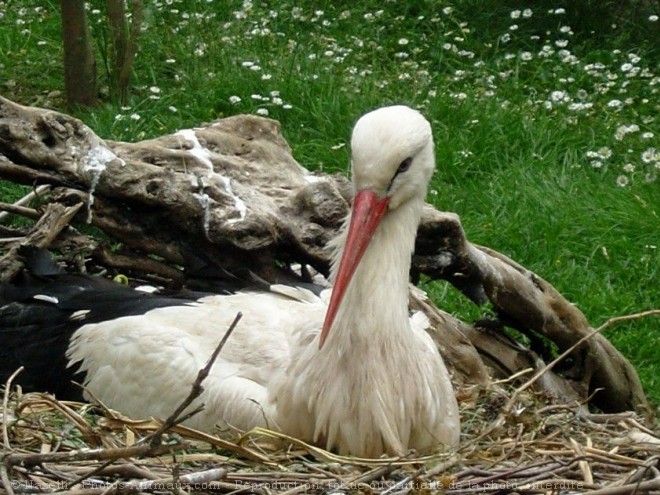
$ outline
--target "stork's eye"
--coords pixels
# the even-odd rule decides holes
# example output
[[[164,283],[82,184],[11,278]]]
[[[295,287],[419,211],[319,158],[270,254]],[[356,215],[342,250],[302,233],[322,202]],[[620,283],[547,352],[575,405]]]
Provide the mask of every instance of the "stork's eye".
[[[409,169],[412,162],[412,157],[408,157],[402,161],[397,170],[395,175],[397,175],[405,172]]]
[[[409,169],[413,159],[412,157],[408,157],[401,162],[392,178],[388,187],[388,191],[391,189],[398,175],[404,173]]]

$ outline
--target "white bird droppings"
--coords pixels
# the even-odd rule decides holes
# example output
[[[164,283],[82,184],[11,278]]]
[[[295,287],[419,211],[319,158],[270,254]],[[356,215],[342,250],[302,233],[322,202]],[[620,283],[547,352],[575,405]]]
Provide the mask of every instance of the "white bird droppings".
[[[222,181],[223,180],[227,194],[231,196],[234,201],[235,207],[239,214],[239,218],[229,219],[228,222],[233,223],[244,220],[246,216],[247,212],[247,208],[245,204],[233,191],[231,185],[231,181],[228,177],[221,176]]]
[[[90,140],[94,143],[80,161],[82,171],[90,175],[89,197],[87,205],[88,214],[86,222],[91,224],[92,218],[92,206],[94,202],[94,193],[102,174],[106,169],[107,164],[114,160],[120,160],[121,165],[125,166],[125,161],[120,159],[107,147],[97,138]]]
[[[213,170],[213,165],[211,159],[211,154],[209,150],[201,145],[193,129],[184,129],[179,131],[174,135],[178,135],[192,143],[193,147],[187,151],[196,158],[212,172]]]
[[[210,203],[211,199],[207,194],[202,192],[203,193],[193,193],[193,196],[197,199],[201,206],[203,211],[203,226],[206,237],[209,238],[210,218]]]
[[[191,143],[193,147],[187,151],[208,168],[209,172],[213,174],[214,170],[211,158],[211,152],[200,143],[195,133],[195,129],[184,129],[179,131],[174,135],[179,135]],[[240,217],[229,219],[228,222],[233,223],[244,220],[247,213],[247,207],[243,200],[238,197],[233,191],[230,179],[224,176],[218,174],[223,182],[225,191],[232,199]],[[204,229],[208,236],[210,218],[210,198],[204,193],[193,193],[204,209]],[[193,185],[200,183],[200,177],[195,177]]]

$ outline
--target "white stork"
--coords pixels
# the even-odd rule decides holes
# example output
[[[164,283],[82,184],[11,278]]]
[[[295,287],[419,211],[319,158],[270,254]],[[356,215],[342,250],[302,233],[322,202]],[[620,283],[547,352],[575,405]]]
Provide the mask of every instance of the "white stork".
[[[358,120],[352,134],[352,172],[356,198],[345,228],[333,244],[335,251],[331,279],[335,282],[327,305],[328,294],[297,299],[272,292],[239,292],[229,295],[210,295],[192,302],[142,294],[129,289],[72,283],[73,291],[58,283],[55,290],[38,293],[0,308],[0,358],[5,376],[21,364],[42,369],[31,374],[36,383],[38,373],[59,376],[53,366],[76,368],[88,391],[105,404],[134,417],[168,417],[189,393],[191,384],[239,310],[245,315],[220,354],[204,384],[203,411],[188,420],[190,426],[212,432],[216,427],[248,430],[256,426],[268,427],[345,454],[366,457],[405,454],[410,448],[422,452],[458,444],[460,423],[457,405],[449,375],[432,339],[424,329],[425,318],[409,314],[408,289],[411,255],[428,184],[434,170],[434,150],[430,123],[418,112],[402,105],[373,110]]]

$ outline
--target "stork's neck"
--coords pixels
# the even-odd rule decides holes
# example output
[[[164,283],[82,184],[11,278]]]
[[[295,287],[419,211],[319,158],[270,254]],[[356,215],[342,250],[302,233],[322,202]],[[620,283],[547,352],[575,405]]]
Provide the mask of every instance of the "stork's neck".
[[[295,348],[282,387],[273,388],[273,401],[277,404],[278,418],[281,427],[291,434],[313,439],[339,451],[360,456],[379,456],[384,452],[401,456],[411,448],[426,451],[443,443],[455,445],[459,434],[457,408],[448,374],[431,338],[421,326],[413,325],[408,315],[408,281],[412,250],[423,204],[422,199],[410,201],[387,213],[378,227],[347,288],[331,329],[321,350],[310,340]],[[340,247],[344,246],[346,231],[336,239]],[[338,264],[336,260],[332,268],[335,275]],[[341,247],[336,255],[341,259]]]
[[[347,345],[354,347],[357,342],[368,341],[372,345],[379,341],[391,341],[391,334],[405,335],[409,329],[408,304],[408,287],[411,258],[424,200],[413,199],[393,210],[387,212],[375,233],[357,268],[349,285],[329,336],[327,344],[343,347]],[[331,275],[334,280],[342,253],[346,232],[345,230],[337,240],[339,244]]]

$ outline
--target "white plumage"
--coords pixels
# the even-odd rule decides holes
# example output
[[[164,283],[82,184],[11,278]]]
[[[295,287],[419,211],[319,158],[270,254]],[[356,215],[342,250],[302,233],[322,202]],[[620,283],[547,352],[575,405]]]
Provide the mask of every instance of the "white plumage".
[[[425,319],[408,316],[408,283],[411,255],[428,183],[435,167],[430,124],[417,112],[402,105],[375,110],[358,120],[352,135],[352,170],[356,196],[351,220],[333,245],[336,253],[331,275],[336,287],[328,310],[329,289],[319,297],[295,299],[274,293],[245,292],[227,296],[210,296],[188,306],[163,307],[141,314],[82,326],[73,334],[67,353],[70,363],[79,363],[86,374],[86,386],[102,403],[136,417],[167,417],[189,392],[190,386],[239,310],[245,315],[220,354],[205,383],[199,402],[205,403],[204,411],[187,421],[191,426],[210,431],[216,427],[248,430],[256,426],[268,427],[346,454],[365,457],[405,454],[410,448],[425,452],[457,444],[459,436],[458,408],[447,370],[434,344],[419,322]]]

